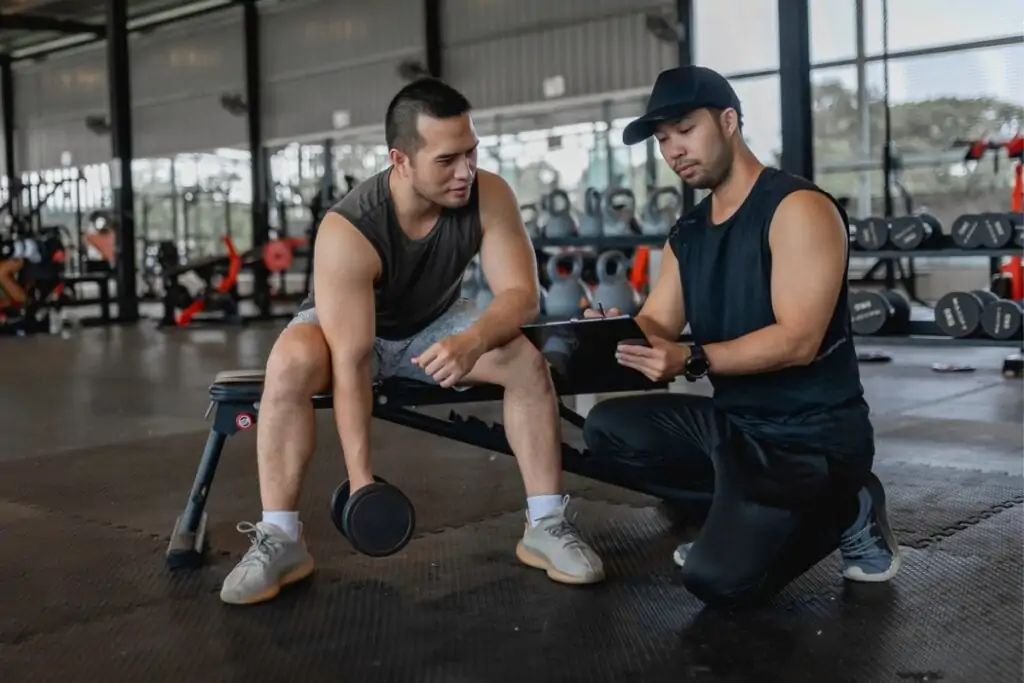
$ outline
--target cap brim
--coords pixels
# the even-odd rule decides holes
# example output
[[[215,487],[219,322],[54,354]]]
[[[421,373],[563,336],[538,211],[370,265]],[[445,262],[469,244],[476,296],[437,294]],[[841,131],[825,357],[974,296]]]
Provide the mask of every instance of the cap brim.
[[[642,142],[654,135],[658,125],[666,121],[678,120],[697,108],[692,104],[677,103],[658,108],[647,113],[631,122],[624,128],[622,137],[623,143],[628,146]]]

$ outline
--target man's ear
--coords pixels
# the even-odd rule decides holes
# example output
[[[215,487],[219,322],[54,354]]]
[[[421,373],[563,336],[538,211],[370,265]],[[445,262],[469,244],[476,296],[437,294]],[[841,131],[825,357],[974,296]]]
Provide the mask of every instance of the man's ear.
[[[395,168],[400,170],[408,168],[411,163],[409,156],[400,150],[394,148],[390,148],[388,154],[390,163]]]
[[[739,117],[735,109],[727,108],[720,113],[720,121],[723,131],[728,137],[738,133],[740,128],[740,124]]]

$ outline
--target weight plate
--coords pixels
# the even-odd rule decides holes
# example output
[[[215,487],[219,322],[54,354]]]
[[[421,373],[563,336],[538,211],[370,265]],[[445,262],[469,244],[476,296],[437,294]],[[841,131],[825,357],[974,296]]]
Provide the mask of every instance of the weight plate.
[[[867,218],[858,227],[856,238],[858,243],[862,249],[869,251],[875,251],[883,249],[889,240],[890,227],[886,219],[880,218]]]
[[[978,296],[970,292],[952,292],[941,297],[935,306],[935,323],[943,334],[955,338],[963,338],[973,336],[979,330],[982,308],[982,304]]]
[[[981,320],[981,326],[987,336],[993,339],[1004,340],[1019,338],[1024,320],[1024,313],[1019,302],[1004,299],[987,303],[982,311]]]
[[[345,507],[343,518],[345,534],[356,550],[371,557],[384,557],[400,551],[410,540],[415,528],[415,510],[410,500],[398,488],[389,484],[377,482],[361,489],[351,496]]]
[[[981,229],[979,235],[979,239],[982,247],[992,249],[1000,249],[1008,246],[1014,237],[1014,230],[1008,216],[1004,214],[989,213],[981,215]]]
[[[926,240],[930,234],[931,228],[924,221],[912,216],[897,217],[891,221],[890,241],[900,250],[911,250],[918,249]]]
[[[884,297],[876,292],[861,290],[852,290],[849,295],[849,304],[851,315],[852,328],[855,334],[868,336],[877,334],[886,327],[889,317],[889,306]]]
[[[956,218],[951,227],[951,237],[955,245],[963,249],[975,249],[982,247],[981,238],[981,225],[980,216],[972,214],[966,214]]]
[[[332,495],[330,506],[330,513],[332,521],[337,529],[341,532],[343,536],[346,535],[344,524],[344,510],[349,498],[350,492],[350,483],[348,479],[337,487]],[[387,484],[386,480],[376,475],[373,477],[376,482]]]

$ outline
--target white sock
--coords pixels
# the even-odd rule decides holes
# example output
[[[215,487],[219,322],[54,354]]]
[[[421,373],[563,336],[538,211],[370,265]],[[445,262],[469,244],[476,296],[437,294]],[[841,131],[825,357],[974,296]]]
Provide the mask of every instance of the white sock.
[[[531,525],[536,525],[541,518],[545,517],[558,510],[562,507],[564,495],[560,494],[552,494],[548,495],[530,496],[527,500],[528,508]]]
[[[268,511],[264,510],[262,521],[266,523],[275,525],[279,528],[293,541],[298,541],[300,530],[299,515],[298,511]]]

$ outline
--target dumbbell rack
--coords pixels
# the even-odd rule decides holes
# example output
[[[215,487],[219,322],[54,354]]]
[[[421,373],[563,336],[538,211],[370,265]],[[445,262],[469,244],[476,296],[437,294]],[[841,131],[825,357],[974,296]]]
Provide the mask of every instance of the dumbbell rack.
[[[944,335],[934,322],[927,321],[911,320],[908,334],[900,335],[880,335],[876,336],[858,335],[857,340],[871,340],[878,344],[890,345],[1002,347],[1024,349],[1024,339],[998,340],[984,337],[954,338]],[[1018,256],[1023,252],[1019,247],[996,249],[966,249],[955,247],[941,247],[943,248],[904,250],[895,249],[875,250],[850,249],[850,258],[865,258],[878,260],[928,257],[949,258],[966,258],[973,257],[994,258]]]

